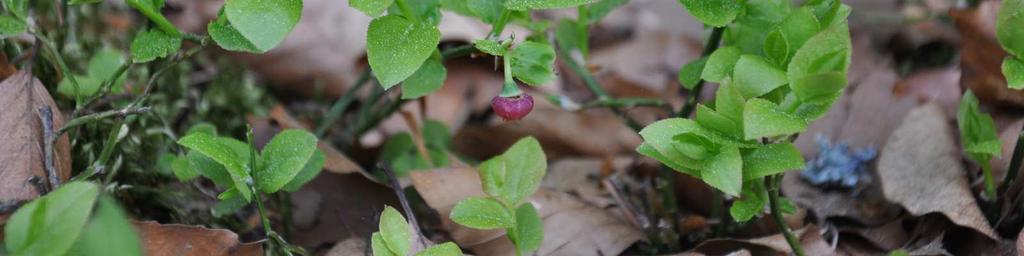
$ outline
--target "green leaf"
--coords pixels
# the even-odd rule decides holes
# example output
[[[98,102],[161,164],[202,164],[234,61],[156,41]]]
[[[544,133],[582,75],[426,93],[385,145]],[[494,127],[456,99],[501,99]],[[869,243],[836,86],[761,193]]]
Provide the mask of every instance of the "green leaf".
[[[789,59],[812,37],[817,34],[820,29],[819,22],[810,8],[798,8],[782,21],[773,32],[769,33],[766,40],[765,53],[770,56],[779,64],[783,66],[788,63]],[[780,40],[772,38],[778,36],[786,43],[786,51],[769,54],[769,42],[773,40]]]
[[[1007,80],[1008,87],[1012,89],[1018,89],[1016,90],[1024,89],[1024,62],[1020,58],[1011,56],[1007,56],[1004,60],[1002,66],[1002,71]]]
[[[182,39],[168,34],[161,30],[151,29],[144,32],[139,33],[132,42],[131,47],[131,51],[133,60],[138,63],[145,63],[160,58],[166,57],[177,51],[181,47]]]
[[[247,52],[254,53],[263,53],[264,51],[259,49],[251,42],[242,35],[228,20],[222,11],[218,18],[208,24],[207,28],[210,35],[217,44],[222,48],[229,51]]]
[[[739,48],[733,47],[728,47],[720,48],[711,54],[708,59],[701,76],[702,79],[713,82],[720,83],[733,74],[733,70],[742,53]]]
[[[527,84],[535,86],[549,82],[554,79],[554,67],[555,53],[553,47],[549,44],[530,41],[526,41],[516,46],[506,57],[511,58],[512,73],[515,78]]]
[[[969,158],[978,163],[987,163],[991,158],[999,156],[1001,149],[999,137],[992,118],[988,115],[980,112],[978,100],[974,95],[972,91],[968,90],[962,97],[958,111],[958,127],[960,131],[961,141]]]
[[[426,23],[418,23],[396,15],[389,15],[375,19],[370,23],[367,38],[367,55],[370,66],[381,85],[386,89],[399,83],[415,73],[429,56],[435,51],[440,39],[440,32],[437,28]]]
[[[129,222],[127,217],[111,196],[104,196],[99,199],[95,213],[76,242],[70,254],[74,255],[95,256],[131,256],[142,255],[142,251],[141,242],[134,226]]]
[[[320,173],[323,168],[325,157],[323,153],[320,150],[316,150],[312,157],[309,160],[295,176],[295,177],[282,187],[282,190],[290,192],[294,192],[299,190],[304,185],[315,178]]]
[[[724,27],[736,19],[738,15],[742,12],[743,6],[735,0],[680,0],[681,4],[686,8],[689,13],[705,24],[715,27]]]
[[[317,140],[316,136],[304,130],[296,129],[289,129],[281,132],[274,136],[269,143],[264,146],[259,161],[259,167],[253,175],[258,188],[265,193],[274,193],[292,180],[303,168],[317,150]]]
[[[459,247],[455,243],[451,242],[447,242],[442,244],[431,246],[422,251],[418,252],[415,256],[459,256],[463,255]]]
[[[786,75],[784,71],[777,68],[761,57],[753,55],[744,55],[739,58],[734,68],[733,79],[733,84],[743,97],[749,98],[761,96],[775,89],[788,83]]]
[[[700,178],[700,173],[695,170],[703,167],[697,165],[695,161],[690,161],[685,159],[669,158],[660,153],[652,146],[648,143],[643,143],[635,150],[642,155],[652,158],[679,172],[692,176],[696,178]]]
[[[83,230],[99,193],[99,189],[96,184],[88,182],[71,182],[50,193],[20,207],[8,220],[5,227],[5,234],[6,252],[12,255],[64,255],[73,245],[79,235]]]
[[[807,41],[794,55],[789,65],[787,74],[790,81],[794,82],[811,75],[828,72],[839,72],[845,76],[850,62],[850,56],[852,48],[848,30],[845,26],[833,26],[819,33]]]
[[[214,182],[217,185],[224,188],[230,188],[234,187],[233,179],[224,166],[216,162],[216,161],[197,151],[189,151],[186,156],[187,161],[191,169]]]
[[[428,58],[419,68],[416,72],[403,82],[401,99],[416,99],[430,94],[440,89],[444,84],[447,74],[447,70],[442,63],[439,54],[434,58]]]
[[[1021,24],[1024,24],[1024,1],[1020,0],[1004,0],[1000,9],[997,15],[996,32],[998,40],[1004,50],[1013,55],[1019,57],[1024,57],[1024,29],[1021,29]]]
[[[465,0],[468,8],[474,16],[480,18],[484,22],[488,24],[493,24],[497,22],[500,18],[501,13],[504,11],[503,1],[489,0]]]
[[[678,73],[678,82],[685,88],[689,90],[693,90],[700,81],[702,73],[708,60],[707,56],[702,58],[698,59],[686,64],[681,67]]]
[[[542,221],[536,208],[530,203],[525,203],[516,209],[515,221],[516,225],[516,229],[510,229],[509,236],[510,240],[512,240],[518,251],[524,254],[528,254],[539,249],[544,237],[544,230]]]
[[[87,68],[87,72],[88,76],[100,81],[113,78],[114,75],[116,75],[117,69],[124,65],[126,61],[124,55],[120,51],[109,48],[104,48],[101,50],[96,52],[90,59]],[[118,79],[120,82],[115,83],[116,86],[120,86],[124,79],[125,75]]]
[[[27,24],[21,19],[8,15],[0,15],[0,37],[5,37],[15,36],[24,33],[27,29]]]
[[[373,232],[371,238],[371,244],[372,252],[374,256],[404,256],[406,255],[396,253],[390,250],[387,245],[380,232]]]
[[[236,212],[249,204],[244,198],[240,196],[236,189],[232,188],[218,196],[219,200],[210,211],[212,216],[219,218],[232,214]]]
[[[459,202],[453,209],[449,217],[453,221],[464,226],[476,229],[486,229],[509,228],[515,226],[515,221],[507,209],[500,203],[492,199],[486,198],[471,197]]]
[[[99,92],[102,81],[99,81],[90,77],[85,76],[75,75],[75,79],[79,85],[77,96],[75,93],[75,89],[73,83],[66,76],[58,85],[57,90],[59,94],[74,98],[88,97],[94,95]]]
[[[408,255],[412,241],[409,224],[407,223],[405,218],[395,209],[389,206],[386,206],[381,214],[379,226],[379,232],[382,239],[389,250],[397,255]]]
[[[707,161],[705,168],[701,173],[701,179],[709,185],[720,190],[729,195],[735,196],[739,195],[743,182],[743,163],[739,149],[735,146],[729,145],[723,145],[718,154]]]
[[[717,154],[720,146],[709,139],[705,136],[700,135],[694,132],[679,134],[673,138],[679,144],[673,145],[675,149],[679,151],[688,158],[699,161],[707,159]]]
[[[731,205],[730,209],[730,213],[734,220],[741,222],[747,221],[764,211],[764,206],[768,200],[768,198],[764,185],[763,179],[755,179],[744,182],[740,198]]]
[[[787,142],[783,143],[768,144],[743,153],[743,176],[745,181],[752,180],[774,174],[782,173],[788,170],[801,170],[805,168],[805,162],[799,150],[792,143]]]
[[[742,126],[743,115],[743,111],[746,100],[732,84],[724,83],[719,85],[714,102],[716,111],[726,117],[737,122]]]
[[[830,105],[833,98],[842,93],[847,84],[847,79],[845,74],[837,71],[831,71],[807,76],[792,82],[791,87],[799,100],[806,102],[811,102],[815,101],[826,102]]]
[[[502,200],[509,205],[516,205],[520,202],[534,193],[538,188],[547,168],[546,157],[538,141],[532,137],[526,137],[513,144],[506,152],[483,163],[479,168],[485,192]]]
[[[771,32],[775,30],[777,25],[788,16],[792,9],[791,3],[786,1],[774,0],[770,1],[744,1],[744,10],[743,14],[738,16],[734,22],[728,26],[723,36],[723,45],[729,45],[737,47],[744,53],[761,55],[763,50],[767,35]]]
[[[178,144],[200,153],[220,164],[224,166],[231,178],[232,182],[239,192],[247,201],[251,201],[252,195],[246,182],[250,179],[246,163],[248,159],[241,156],[234,148],[218,138],[208,134],[202,133],[192,133],[178,140]]]
[[[442,16],[441,11],[441,5],[439,0],[417,0],[415,1],[407,1],[410,12],[415,16],[411,17],[406,17],[411,20],[416,20],[430,24],[437,27],[440,23]],[[388,10],[388,14],[401,14],[405,17],[406,13],[397,5],[392,5]]]
[[[674,146],[676,143],[673,137],[679,134],[700,130],[700,126],[692,120],[679,118],[669,118],[650,124],[639,132],[644,141],[640,148],[638,148],[638,152],[656,159],[671,159],[670,162],[661,161],[667,164],[679,171],[688,172],[684,169],[698,169],[703,167],[698,164],[693,161],[688,161],[689,158]]]
[[[185,133],[186,135],[198,132],[203,133],[204,133],[215,136],[218,134],[216,126],[212,124],[203,122],[204,123],[198,123],[189,128]]]
[[[784,66],[788,63],[789,59],[790,48],[789,43],[780,30],[776,30],[767,34],[764,45],[763,53],[777,65]]]
[[[806,130],[807,126],[806,121],[802,118],[786,112],[780,109],[776,104],[766,100],[757,98],[748,100],[744,108],[743,116],[744,136],[745,139],[756,139],[765,137],[794,134]]]
[[[159,11],[163,6],[164,1],[144,0],[124,0],[131,7],[137,10],[145,16],[159,28],[169,34],[176,37],[181,37],[181,32]]]
[[[3,0],[4,8],[10,12],[16,17],[23,21],[28,17],[27,12],[28,8],[29,0]]]
[[[224,6],[224,12],[232,26],[257,49],[265,52],[273,48],[284,40],[301,18],[303,6],[302,0],[226,0]]]
[[[735,120],[733,120],[701,104],[697,108],[694,120],[703,127],[709,129],[719,132],[733,138],[738,139],[743,137],[743,127]]]
[[[360,11],[369,16],[374,17],[378,17],[393,4],[394,0],[351,0],[348,5]]]
[[[102,0],[71,0],[67,3],[70,5],[85,4],[89,4],[102,2]]]
[[[588,6],[588,12],[589,16],[587,20],[589,24],[595,24],[602,20],[606,16],[611,12],[617,8],[629,2],[629,0],[600,0]]]
[[[424,122],[422,133],[427,147],[445,150],[452,146],[452,136],[449,128],[443,123],[436,120],[429,119]]]
[[[503,43],[494,40],[484,39],[473,40],[474,47],[482,52],[483,52],[493,56],[503,56],[509,50],[501,44]]]
[[[190,181],[200,176],[200,173],[193,168],[192,167],[188,159],[184,157],[179,158],[172,155],[174,158],[171,163],[171,169],[178,180],[184,182]]]
[[[507,9],[516,10],[526,10],[549,9],[557,9],[574,7],[594,2],[594,0],[505,0],[504,5]]]

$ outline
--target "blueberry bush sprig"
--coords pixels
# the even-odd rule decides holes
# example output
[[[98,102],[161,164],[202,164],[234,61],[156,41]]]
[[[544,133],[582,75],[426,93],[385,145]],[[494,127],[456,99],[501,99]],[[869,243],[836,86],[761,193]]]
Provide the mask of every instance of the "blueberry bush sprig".
[[[1006,79],[1009,87],[1013,89],[1024,89],[1024,1],[1020,0],[1004,0],[1000,9],[997,15],[997,22],[996,26],[997,38],[1005,51],[1009,53],[1002,63],[1002,72]]]
[[[404,217],[395,209],[387,205],[381,214],[378,232],[372,233],[371,240],[371,245],[373,256],[401,256],[410,255],[412,248],[411,244],[416,242],[416,240],[411,232],[411,227]],[[437,245],[433,245],[415,253],[416,256],[458,256],[463,255],[458,246],[452,242],[448,242]]]
[[[547,165],[544,153],[538,141],[530,136],[519,140],[502,154],[484,162],[478,167],[484,192],[489,196],[485,197],[471,197],[459,202],[450,213],[451,220],[461,225],[476,229],[504,229],[508,237],[514,244],[518,255],[525,255],[539,248],[543,239],[543,224],[535,207],[527,199],[536,192],[545,173]]]
[[[303,130],[293,129],[284,130],[272,138],[258,153],[250,140],[253,134],[249,133],[249,144],[229,137],[217,136],[214,129],[194,129],[177,143],[191,150],[182,158],[173,159],[172,169],[177,177],[185,181],[201,176],[209,179],[226,191],[217,196],[221,201],[213,210],[215,215],[221,215],[235,211],[244,206],[255,201],[268,237],[286,253],[302,251],[286,243],[279,235],[272,230],[261,200],[261,194],[271,194],[281,190],[293,192],[314,178],[321,170],[326,156],[316,148],[317,138],[310,133]]]
[[[768,202],[776,221],[780,221],[781,200],[778,196],[781,174],[788,170],[803,169],[805,161],[791,140],[806,129],[808,124],[824,115],[843,92],[851,56],[851,43],[846,18],[850,11],[849,7],[836,0],[807,1],[798,7],[784,1],[738,1],[734,0],[694,1],[680,1],[691,14],[709,26],[725,28],[723,46],[707,56],[682,67],[681,75],[684,86],[702,80],[720,83],[714,102],[708,105],[698,104],[693,119],[672,118],[659,121],[644,128],[640,133],[645,142],[636,150],[642,154],[656,159],[677,171],[696,177],[728,195],[738,197],[730,209],[731,216],[738,221],[746,221],[762,213]],[[795,253],[803,255],[798,243],[787,228],[782,229]]]
[[[986,199],[993,202],[997,200],[997,187],[994,180],[991,167],[990,160],[1000,155],[1002,145],[995,127],[993,119],[988,115],[980,112],[978,100],[969,89],[961,99],[957,114],[958,126],[960,133],[961,142],[968,157],[977,164],[980,165],[983,173],[984,189]]]

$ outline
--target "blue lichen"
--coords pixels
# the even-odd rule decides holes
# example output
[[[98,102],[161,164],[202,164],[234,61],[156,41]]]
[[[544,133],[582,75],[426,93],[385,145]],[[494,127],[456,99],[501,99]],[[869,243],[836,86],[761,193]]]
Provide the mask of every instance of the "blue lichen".
[[[806,169],[801,173],[801,177],[808,182],[817,186],[827,186],[845,188],[855,188],[859,182],[870,181],[870,176],[867,172],[866,164],[876,157],[877,154],[875,148],[863,148],[853,152],[849,149],[849,145],[845,143],[837,143],[834,145],[826,138],[819,135],[816,139],[820,152],[817,158],[808,161]]]

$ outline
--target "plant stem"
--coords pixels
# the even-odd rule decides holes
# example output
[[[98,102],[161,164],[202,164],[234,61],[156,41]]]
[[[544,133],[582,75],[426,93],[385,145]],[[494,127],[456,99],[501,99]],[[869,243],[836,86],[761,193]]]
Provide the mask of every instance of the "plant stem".
[[[407,216],[410,225],[415,233],[416,239],[424,248],[429,247],[424,239],[424,237],[414,213],[406,196],[401,186],[398,181],[398,179],[392,170],[388,167],[386,163],[379,163],[377,167],[381,168],[388,178],[393,191],[398,198],[403,209]]]
[[[87,115],[75,118],[69,121],[56,132],[56,136],[59,136],[70,129],[89,123],[113,117],[124,117],[130,115],[146,113],[152,109],[149,107],[140,107],[136,108],[125,108],[123,109],[106,111]]]
[[[368,84],[369,79],[371,76],[371,72],[368,67],[360,76],[351,89],[348,89],[346,93],[334,103],[328,112],[325,118],[317,129],[315,134],[318,138],[323,137],[329,127],[339,120],[347,108],[354,100],[358,91],[366,84]]]
[[[706,82],[705,80],[701,79],[690,93],[688,99],[677,115],[680,117],[689,117],[695,109],[704,86]],[[718,49],[726,27],[717,27],[712,30],[712,32],[702,52],[702,56],[704,57],[708,56]]]
[[[582,65],[576,62],[576,60],[571,57],[566,53],[565,49],[561,49],[558,53],[560,59],[576,74],[581,77],[588,89],[596,95],[598,99],[606,99],[610,97],[608,93],[602,88],[600,84],[593,76],[590,71],[585,69]]]
[[[796,256],[804,256],[805,254],[798,239],[791,231],[785,221],[780,206],[779,193],[783,174],[777,174],[766,177],[765,181],[769,196],[770,211],[776,224],[785,237],[787,242],[790,246]]]
[[[513,97],[521,95],[522,91],[518,87],[517,83],[513,79],[511,64],[511,58],[507,57],[502,58],[503,65],[504,81],[502,90],[500,94],[501,97]]]
[[[491,39],[495,39],[502,33],[508,22],[511,18],[511,11],[507,9],[503,9],[502,13],[500,15],[498,20],[493,24],[492,29],[488,34],[487,38]]]
[[[75,96],[76,109],[81,108],[83,103],[80,94],[81,87],[77,80],[53,42],[48,38],[46,36],[30,30],[30,33],[43,44],[43,48],[58,65],[62,76],[70,81],[73,87],[73,91]]]
[[[608,98],[606,99],[599,99],[582,104],[581,108],[597,108],[601,107],[618,108],[628,108],[642,106],[656,107],[660,107],[665,106],[664,102],[656,99],[640,98]]]
[[[395,3],[406,17],[407,18],[411,20],[418,21],[420,20],[418,16],[415,12],[413,12],[406,2],[406,0],[396,0]]]
[[[991,202],[996,202],[997,198],[996,185],[995,185],[990,163],[988,161],[984,161],[980,163],[982,168],[984,184],[984,191],[988,201]]]
[[[454,58],[468,55],[472,53],[476,50],[474,45],[470,44],[461,45],[446,49],[441,52],[442,60],[448,60]]]

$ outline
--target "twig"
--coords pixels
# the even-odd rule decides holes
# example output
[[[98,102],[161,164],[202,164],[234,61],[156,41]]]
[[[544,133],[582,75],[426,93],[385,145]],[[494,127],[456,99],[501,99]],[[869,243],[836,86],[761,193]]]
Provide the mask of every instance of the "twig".
[[[787,242],[790,246],[796,256],[804,256],[805,254],[799,241],[789,228],[784,219],[781,209],[779,196],[782,174],[776,174],[767,177],[765,181],[769,196],[770,211],[776,224],[785,237]]]
[[[130,107],[122,109],[106,111],[87,115],[76,118],[69,121],[57,131],[56,135],[60,135],[72,128],[111,117],[123,117],[131,115],[146,113],[152,109],[149,107]]]
[[[633,205],[623,197],[620,192],[621,189],[616,175],[609,178],[602,181],[604,186],[610,193],[615,201],[625,209],[625,215],[634,225],[642,230],[649,230],[651,227],[650,220],[645,216]]]
[[[651,107],[661,107],[666,105],[663,101],[655,99],[643,98],[605,98],[603,99],[598,99],[582,104],[580,108],[599,108],[603,107],[612,108],[628,108],[644,106]]]
[[[109,93],[114,85],[124,74],[131,66],[134,63],[130,60],[119,67],[115,72],[112,77],[106,78],[102,83],[97,93],[91,96],[87,99],[83,101],[81,108],[78,108],[73,111],[72,116],[78,116],[79,112],[89,108],[95,101],[103,97]]]
[[[566,52],[563,48],[561,51],[557,51],[560,59],[576,74],[582,78],[585,84],[597,97],[596,101],[601,101],[614,100],[601,86],[599,82],[594,78],[592,74],[564,52]],[[629,127],[635,131],[639,132],[643,127],[635,120],[631,117],[627,115],[619,108],[611,107],[610,109],[617,115],[624,119]]]
[[[346,93],[339,98],[332,106],[319,126],[316,131],[316,136],[320,138],[324,136],[328,128],[340,119],[342,115],[347,108],[354,100],[358,91],[365,85],[368,84],[369,79],[371,76],[371,72],[369,68],[366,68],[355,83],[352,88],[348,89]]]
[[[410,224],[413,228],[414,231],[417,236],[417,240],[425,249],[427,246],[426,241],[423,240],[424,236],[420,229],[418,222],[412,209],[394,172],[384,163],[379,163],[378,165],[388,177],[392,188],[394,192],[399,199],[401,205],[406,214]]]
[[[43,131],[44,157],[44,168],[46,172],[50,187],[53,188],[58,188],[60,185],[60,177],[55,167],[54,160],[54,154],[53,141],[55,141],[55,135],[53,125],[53,112],[49,106],[45,106],[38,109],[38,116],[41,122]]]
[[[425,144],[424,139],[424,135],[421,128],[417,123],[416,119],[413,113],[406,111],[398,111],[407,125],[410,129],[412,136],[414,144],[419,154],[425,159],[429,166],[434,167],[436,166],[430,156]]]
[[[142,96],[141,96],[127,106],[131,107],[138,106],[144,103],[148,98],[151,94],[152,90],[155,85],[157,79],[167,72],[172,68],[183,61],[200,52],[205,49],[208,44],[205,42],[209,41],[204,38],[203,44],[198,47],[191,49],[183,54],[179,54],[178,58],[177,58],[172,61],[167,65],[163,67],[154,73],[147,82]]]
[[[694,110],[701,94],[703,88],[706,81],[701,79],[690,93],[687,101],[677,114],[680,117],[689,117]],[[718,49],[726,27],[715,27],[713,30],[702,52],[702,56],[708,56]]]

